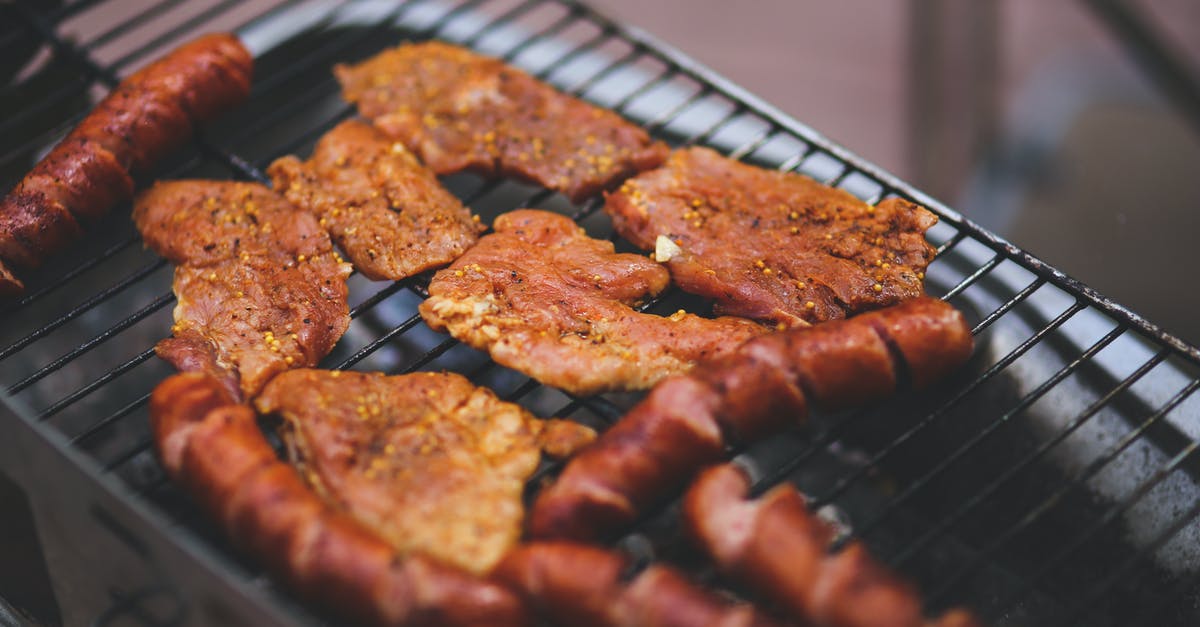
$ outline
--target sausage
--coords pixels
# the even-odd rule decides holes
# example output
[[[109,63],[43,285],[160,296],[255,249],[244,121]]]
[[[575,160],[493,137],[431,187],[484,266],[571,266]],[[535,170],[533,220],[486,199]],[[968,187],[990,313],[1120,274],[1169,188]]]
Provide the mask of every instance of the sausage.
[[[803,497],[791,484],[777,486],[755,501],[747,500],[750,481],[735,465],[727,464],[705,470],[687,492],[683,507],[685,526],[723,573],[745,583],[778,606],[790,619],[820,627],[968,627],[980,625],[968,611],[953,610],[930,622],[924,618],[916,589],[873,559],[861,543],[853,542],[834,555],[827,552],[834,533],[829,524],[808,513]]]
[[[925,297],[849,319],[776,333],[751,340],[726,357],[698,365],[690,373],[663,381],[617,424],[569,462],[557,480],[538,495],[528,521],[531,537],[597,540],[633,522],[643,510],[683,487],[698,469],[721,459],[727,443],[754,441],[805,420],[809,405],[830,409],[844,408],[891,396],[906,381],[917,389],[926,387],[965,363],[974,348],[970,330],[960,312],[940,300]]]
[[[147,171],[184,143],[197,127],[242,102],[249,95],[254,63],[250,52],[232,34],[209,34],[186,43],[126,78],[21,180],[0,205],[0,296],[15,296],[24,290],[10,266],[34,268],[82,236],[83,226],[103,218],[113,206],[133,196],[133,176]]]
[[[238,547],[254,557],[299,594],[362,623],[377,625],[526,625],[525,603],[506,588],[420,556],[399,557],[392,547],[350,517],[324,503],[305,484],[294,468],[279,460],[257,426],[255,413],[247,406],[228,403],[231,395],[212,376],[189,372],[166,379],[151,395],[151,421],[158,453],[168,474],[184,486],[222,527]]]
[[[544,619],[563,625],[591,627],[674,627],[698,626],[741,627],[776,625],[776,621],[750,605],[731,603],[713,593],[694,585],[672,568],[660,565],[651,566],[626,583],[621,579],[628,566],[626,558],[616,552],[592,546],[562,541],[528,543],[515,549],[496,567],[495,575],[513,589],[520,591]]]

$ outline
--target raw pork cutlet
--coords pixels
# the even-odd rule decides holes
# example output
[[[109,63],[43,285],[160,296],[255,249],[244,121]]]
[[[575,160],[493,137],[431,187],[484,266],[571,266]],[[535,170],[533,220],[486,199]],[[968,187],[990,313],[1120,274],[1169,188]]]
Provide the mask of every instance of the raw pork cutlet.
[[[402,279],[426,270],[448,264],[474,243],[485,228],[402,144],[387,140],[379,131],[361,122],[350,120],[338,125],[320,140],[307,163],[289,155],[274,162],[268,170],[276,189],[295,205],[313,213],[358,270],[371,279]]]
[[[158,343],[156,353],[182,371],[205,371],[219,379],[236,398],[252,398],[272,376],[290,368],[316,365],[331,349],[349,325],[346,278],[352,270],[333,250],[329,238],[313,216],[288,204],[287,200],[258,184],[214,181],[177,181],[157,184],[136,198],[133,217],[148,246],[177,265],[173,289],[178,301],[174,311],[173,336]]]
[[[936,252],[923,235],[938,220],[932,213],[915,204],[894,197],[872,207],[844,191],[825,186],[803,175],[767,170],[734,161],[704,147],[675,151],[664,167],[626,181],[618,191],[608,196],[605,208],[619,233],[639,247],[656,250],[656,259],[666,262],[675,283],[683,290],[715,300],[716,312],[775,322],[783,327],[839,319],[863,310],[879,308],[922,295],[924,272]]]
[[[488,351],[496,362],[522,372],[542,382],[583,396],[605,391],[647,389],[666,376],[688,370],[697,360],[730,352],[741,343],[766,331],[761,325],[739,318],[708,319],[682,312],[666,317],[636,312],[632,307],[664,290],[668,283],[668,272],[641,255],[615,253],[611,242],[592,239],[569,218],[550,212],[526,209],[499,215],[494,224],[495,232],[486,236],[448,268],[438,272],[429,286],[430,297],[419,307],[424,320],[436,330],[448,330],[454,337],[477,349]]]
[[[354,66],[338,65],[334,70],[346,99],[358,105],[359,112],[387,134],[403,142],[438,174],[470,170],[486,176],[510,175],[559,191],[577,202],[637,172],[660,165],[667,156],[667,147],[618,115],[562,93],[502,61],[439,42],[400,45]]]
[[[519,539],[524,514],[522,500],[523,485],[538,465],[542,448],[561,457],[594,439],[594,431],[571,421],[537,419],[517,405],[501,401],[491,392],[454,373],[419,373],[398,376],[305,369],[284,373],[272,380],[255,402],[262,413],[278,413],[285,421],[283,433],[292,461],[320,495],[373,530],[403,554],[420,553],[479,575],[488,572]]]

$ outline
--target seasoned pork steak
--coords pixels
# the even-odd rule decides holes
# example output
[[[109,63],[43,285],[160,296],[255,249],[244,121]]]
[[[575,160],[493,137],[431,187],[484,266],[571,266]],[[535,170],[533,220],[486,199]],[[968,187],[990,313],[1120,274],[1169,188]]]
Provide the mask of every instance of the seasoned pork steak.
[[[313,213],[358,270],[371,279],[400,279],[450,263],[475,241],[484,227],[402,144],[388,140],[378,131],[364,123],[352,120],[339,124],[319,141],[310,159],[304,163],[290,156],[276,160],[268,170],[278,191],[297,206]]]
[[[156,184],[137,198],[133,217],[148,246],[177,265],[173,287],[178,301],[174,311],[173,337],[160,341],[155,351],[182,371],[206,371],[220,379],[236,398],[252,398],[272,376],[290,368],[316,365],[331,349],[349,325],[346,279],[351,270],[334,252],[328,236],[311,215],[290,205],[285,199],[259,184],[211,181],[180,181]]]
[[[714,299],[719,313],[743,316],[787,326],[838,319],[865,310],[878,308],[922,295],[924,271],[936,254],[923,235],[937,220],[934,214],[915,204],[894,197],[872,207],[844,191],[822,185],[805,176],[762,169],[730,160],[705,147],[675,151],[664,167],[626,181],[617,192],[609,195],[605,206],[620,234],[642,248],[655,249],[659,259],[667,264],[675,283],[683,290]]]
[[[417,552],[477,574],[487,573],[519,539],[524,513],[521,497],[524,484],[539,464],[540,450],[555,442],[554,454],[565,455],[594,438],[594,431],[570,421],[539,420],[517,405],[499,400],[490,390],[477,387],[460,375],[449,373],[417,373],[399,376],[305,369],[284,373],[270,382],[255,403],[262,413],[278,413],[285,421],[284,435],[292,458],[310,485],[323,497],[377,533],[404,555]]]
[[[642,255],[615,254],[612,243],[591,238],[569,218],[550,212],[525,209],[501,215],[494,223],[494,230],[448,268],[437,272],[429,288],[430,297],[419,307],[423,317],[435,330],[447,330],[456,338],[480,350],[487,350],[498,363],[522,372],[542,382],[582,395],[605,391],[647,389],[666,376],[688,370],[696,360],[729,352],[746,340],[766,332],[762,326],[740,318],[709,319],[681,312],[669,317],[636,312],[632,307],[666,289],[668,272]]]
[[[388,135],[404,143],[438,174],[469,170],[488,176],[510,175],[559,191],[578,201],[640,171],[661,164],[668,154],[665,144],[652,141],[646,132],[615,114],[562,93],[502,61],[441,42],[403,45],[383,52],[357,65],[334,67],[346,99],[358,105],[360,113]]]

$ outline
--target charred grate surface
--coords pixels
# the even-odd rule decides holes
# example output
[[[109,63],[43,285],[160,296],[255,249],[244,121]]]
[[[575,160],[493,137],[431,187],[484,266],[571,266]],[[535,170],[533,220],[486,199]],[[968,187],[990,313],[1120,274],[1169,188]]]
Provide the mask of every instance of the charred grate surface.
[[[0,5],[0,14],[36,34],[43,46],[32,65],[3,88],[5,114],[0,120],[0,183],[7,191],[40,154],[80,119],[92,101],[129,73],[183,39],[211,30],[237,30],[255,51],[257,79],[250,101],[157,171],[157,178],[209,177],[261,180],[264,166],[283,154],[307,154],[320,134],[355,113],[340,97],[330,69],[334,63],[361,59],[403,40],[442,39],[499,56],[571,93],[620,112],[675,146],[702,144],[760,166],[800,171],[872,202],[897,195],[925,204],[942,218],[930,234],[940,253],[926,275],[929,291],[956,304],[973,320],[979,348],[968,368],[929,394],[908,395],[866,410],[814,417],[812,427],[736,452],[756,474],[758,491],[788,480],[844,518],[875,554],[916,580],[935,607],[970,604],[996,625],[1191,625],[1200,621],[1196,580],[1200,573],[1200,400],[1200,352],[820,136],[671,49],[574,2],[531,0],[423,0],[335,3],[308,1],[217,2],[82,0],[43,6],[31,0]],[[151,505],[174,521],[169,532],[225,560],[234,583],[271,587],[256,568],[243,563],[163,476],[151,449],[145,402],[152,387],[170,373],[151,348],[171,328],[170,266],[142,248],[125,210],[119,210],[74,250],[33,275],[24,299],[0,307],[0,388],[92,461],[92,473],[118,478],[127,498]],[[537,384],[428,329],[416,314],[429,276],[394,283],[371,282],[356,274],[350,281],[353,324],[324,366],[395,372],[444,369],[459,372],[544,416],[559,415],[604,428],[637,399],[633,394],[577,398]],[[487,220],[516,207],[542,207],[572,215],[594,236],[612,236],[598,197],[576,205],[541,189],[462,175],[445,178],[446,185]],[[721,584],[679,535],[676,510],[667,506],[618,543],[641,560],[665,559]],[[685,295],[670,293],[647,307],[657,313],[703,308]],[[292,605],[285,591],[254,602]],[[530,484],[558,471],[548,463]]]

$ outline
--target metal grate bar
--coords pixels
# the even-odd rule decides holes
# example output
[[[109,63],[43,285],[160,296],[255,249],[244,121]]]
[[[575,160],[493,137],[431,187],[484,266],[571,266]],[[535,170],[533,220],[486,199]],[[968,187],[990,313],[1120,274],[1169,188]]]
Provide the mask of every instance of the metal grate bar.
[[[866,475],[869,469],[877,467],[882,460],[930,426],[939,418],[978,387],[983,382],[989,379],[1009,365],[1086,306],[1077,302],[1035,333],[1007,355],[999,360],[982,375],[963,388],[948,401],[901,435],[895,438],[885,447],[870,457],[867,463],[852,471],[838,481],[835,486],[820,497],[811,500],[812,507],[817,508],[829,503],[845,492],[847,488]]]
[[[303,98],[292,101],[269,116],[258,120],[256,128],[269,126],[299,111],[324,95],[324,87],[336,81],[326,78],[321,84],[321,88],[309,90]],[[338,122],[354,114],[354,106],[347,105],[326,124],[318,125],[281,147],[280,153],[291,152],[325,132]],[[486,23],[473,35],[462,43],[468,45],[500,24],[520,16],[536,4],[536,0],[526,0],[526,2]],[[344,49],[359,42],[361,36],[349,36],[306,57],[306,61],[296,65],[294,71],[282,77],[276,76],[278,82],[299,74],[309,60],[319,56],[323,56],[333,48],[333,52]],[[561,19],[554,24],[528,36],[518,48],[523,49],[534,41],[552,34],[570,24],[571,19]],[[400,18],[413,3],[404,3],[385,20],[370,32],[386,30],[386,26]],[[445,16],[441,20],[416,33],[416,37],[431,37],[454,16]],[[516,54],[511,50],[509,55]]]
[[[270,185],[270,178],[261,170],[248,161],[228,151],[206,142],[202,133],[196,133],[196,141],[201,151],[223,163],[232,172],[239,175],[244,179],[252,180],[264,185]]]
[[[14,395],[65,365],[90,351],[100,344],[104,342],[170,303],[174,300],[174,296],[169,294],[159,297],[138,311],[113,325],[103,332],[89,340],[7,389],[8,394]]]
[[[511,23],[515,20],[527,14],[534,9],[543,6],[539,0],[523,0],[519,4],[515,5],[497,16],[490,21],[483,24],[469,37],[462,41],[468,45],[478,42],[480,38],[494,31],[497,24],[502,24]]]
[[[784,161],[778,169],[782,171],[790,171],[799,167],[803,162],[809,158],[819,150],[818,146],[814,144],[806,144],[806,148],[794,156]]]
[[[808,446],[767,476],[753,487],[753,494],[760,494],[770,486],[775,485],[794,472],[815,455],[842,438],[854,424],[872,414],[878,408],[868,408],[857,412],[825,430],[812,439]],[[1032,283],[982,321],[973,331],[973,335],[978,336],[983,329],[1026,298],[1044,284],[1039,280]],[[987,379],[976,381],[975,385],[982,385]],[[962,397],[966,395],[971,389],[963,390]],[[989,378],[995,373],[983,375]]]
[[[1060,369],[1025,396],[1013,407],[973,435],[948,455],[944,456],[927,472],[912,482],[880,508],[880,513],[865,523],[856,527],[856,535],[866,536],[912,497],[978,445],[1029,407],[1124,333],[1125,328],[1117,326],[1078,357]]]
[[[167,263],[165,259],[156,259],[133,273],[74,308],[69,312],[18,340],[0,352],[0,360],[4,360],[33,342],[43,337],[102,303],[107,301],[131,286],[139,282],[156,271],[164,267]]]
[[[965,240],[967,236],[965,232],[961,231],[957,231],[953,236],[938,246],[936,248],[935,258],[942,256],[943,253],[956,246],[960,243]]]
[[[304,2],[306,0],[283,0],[258,14],[246,20],[234,28],[229,30],[236,32],[242,31],[252,27],[261,22],[277,18],[282,14],[287,12],[296,5]]]
[[[148,43],[104,68],[92,60],[86,51],[67,41],[57,37],[51,28],[44,24],[33,12],[25,11],[26,20],[57,49],[78,60],[89,74],[106,84],[111,89],[119,83],[116,71],[126,64],[144,55],[148,52],[164,44],[177,39],[187,32],[227,11],[231,7],[237,5],[237,0],[227,0],[189,19]],[[250,179],[265,183],[270,181],[263,173],[238,156],[204,142],[202,133],[197,133],[197,143],[202,151],[217,157],[233,170]]]
[[[685,100],[674,107],[647,121],[644,126],[648,129],[660,129],[667,124],[669,120],[674,120],[714,91],[706,85],[701,85],[697,92],[693,93]]]
[[[84,50],[92,51],[134,30],[177,7],[183,5],[186,0],[164,0],[154,5],[142,10],[93,38],[82,46]]]
[[[71,393],[63,397],[42,411],[38,415],[38,420],[47,420],[84,397],[121,375],[146,361],[155,354],[154,348],[150,348],[114,368],[108,370],[105,374]]]
[[[950,528],[978,505],[987,499],[1009,480],[1027,468],[1035,461],[1086,423],[1117,396],[1127,390],[1147,373],[1164,361],[1169,355],[1168,349],[1162,349],[1150,359],[1068,423],[1066,427],[1053,438],[1042,443],[1035,449],[1007,468],[985,487],[966,501],[953,513],[943,517],[919,538],[906,544],[905,548],[888,561],[894,566],[899,566],[913,557],[923,548]]]
[[[387,331],[355,353],[335,366],[335,369],[341,370],[351,367],[360,361],[376,351],[392,339],[401,334],[416,326],[423,321],[419,314],[414,314],[399,325]]]
[[[1003,259],[999,254],[994,256],[948,291],[942,298],[945,300],[949,300],[957,296],[984,275],[988,273],[1001,263]]]
[[[225,0],[169,29],[163,33],[115,60],[103,68],[103,77],[112,86],[119,82],[116,78],[117,72],[155,50],[172,42],[177,41],[191,31],[195,30],[203,24],[212,20],[232,8],[237,6],[239,0]]]
[[[93,81],[89,78],[73,77],[70,81],[39,97],[40,106],[15,113],[0,122],[0,134],[8,135],[20,128],[26,128],[34,119],[45,114],[45,110],[59,107],[70,98],[87,91]],[[81,112],[72,115],[65,121],[9,150],[9,154],[4,157],[5,161],[30,152],[48,143],[48,138],[64,134],[85,117],[86,113]]]
[[[331,41],[307,52],[293,63],[256,83],[253,88],[256,92],[269,92],[309,69],[321,59],[335,55],[352,47],[361,41],[361,37],[349,34]],[[397,5],[395,9],[366,33],[367,38],[385,32],[404,17],[413,6],[420,4],[420,0],[408,0]],[[321,90],[308,90],[307,95]]]
[[[72,280],[110,258],[118,254],[141,239],[135,234],[102,252],[98,255],[90,258],[65,273],[55,281],[31,293],[19,301],[3,310],[0,315],[6,315],[22,309],[39,300],[48,294],[63,286]],[[4,359],[0,355],[0,360]]]
[[[1036,506],[1028,511],[1018,522],[1010,527],[976,554],[955,573],[959,575],[951,578],[944,585],[931,595],[930,599],[939,600],[948,593],[958,583],[962,581],[961,575],[971,572],[982,565],[982,561],[990,556],[1010,539],[1033,524],[1060,502],[1072,489],[1083,486],[1085,482],[1142,437],[1145,432],[1163,419],[1166,415],[1190,396],[1200,385],[1200,380],[1193,380],[1184,388],[1142,422],[1139,426],[1128,433],[1114,446],[1107,452],[1093,460],[1073,481],[1066,483]],[[1030,591],[1035,578],[1029,577],[1018,594],[1011,595],[1014,600]],[[1066,555],[1061,550],[1059,555]]]
[[[988,327],[1018,304],[1025,301],[1032,294],[1046,284],[1045,279],[1036,279],[1024,288],[1016,295],[983,319],[972,329],[972,334],[978,336],[982,331]]]
[[[0,360],[4,359],[40,338],[111,298],[120,292],[166,264],[165,260],[159,259],[150,264],[80,305],[58,319],[19,340],[0,352]],[[269,180],[258,169],[248,165],[242,159],[224,151],[217,151],[226,161],[237,165],[237,169],[261,181]],[[40,373],[36,378],[28,379],[10,389],[11,394],[45,375],[57,368]],[[113,251],[114,255],[136,239],[117,246]],[[459,8],[478,3],[478,0],[459,5]],[[67,362],[57,364],[59,368]],[[167,294],[158,298],[171,297]],[[440,27],[441,21],[435,27]],[[32,302],[32,297],[27,301]]]
[[[1006,466],[1001,473],[981,479],[984,489],[973,493],[947,517],[941,517],[933,528],[922,528],[920,537],[897,552],[893,562],[900,564],[920,553],[945,531],[954,527],[987,500],[996,496],[1000,488],[1062,441],[1152,370],[1176,354],[1193,363],[1200,363],[1199,352],[1168,336],[1138,317],[1000,239],[995,237],[879,169],[867,164],[808,129],[780,116],[776,111],[670,49],[661,47],[653,39],[615,24],[598,13],[571,0],[562,0],[565,15],[547,17],[548,26],[538,27],[534,33],[520,33],[521,40],[502,57],[510,61],[540,41],[551,38],[585,22],[599,29],[596,33],[579,34],[578,39],[563,39],[569,52],[561,52],[535,75],[542,79],[553,74],[557,83],[571,86],[563,91],[580,96],[620,70],[645,60],[656,67],[647,70],[632,93],[626,93],[619,103],[608,107],[622,112],[642,96],[651,94],[660,86],[676,87],[672,82],[682,82],[676,95],[683,101],[671,100],[645,115],[644,127],[657,136],[667,134],[674,145],[690,146],[721,138],[724,147],[726,130],[739,132],[735,147],[725,153],[736,159],[744,159],[772,142],[776,135],[802,142],[795,155],[787,158],[778,166],[781,171],[793,171],[830,158],[838,168],[825,181],[832,185],[843,185],[851,175],[860,175],[880,187],[875,197],[901,196],[933,208],[955,232],[936,246],[938,257],[953,253],[964,242],[991,250],[991,255],[981,262],[955,257],[971,265],[964,268],[954,265],[954,270],[965,274],[942,295],[945,300],[971,299],[973,285],[990,291],[995,283],[983,279],[996,276],[995,271],[1007,260],[1033,274],[1031,281],[1010,297],[1006,287],[999,304],[972,329],[977,336],[1049,283],[1074,296],[1074,302],[1054,320],[1030,331],[1033,335],[973,380],[965,383],[960,379],[947,394],[949,400],[938,400],[939,406],[931,413],[911,417],[920,420],[874,455],[866,466],[843,472],[829,481],[839,480],[823,499],[830,501],[840,499],[851,484],[857,483],[869,469],[881,466],[886,458],[901,447],[916,443],[968,396],[986,385],[1034,346],[1050,340],[1053,334],[1061,334],[1062,325],[1078,313],[1091,307],[1108,315],[1115,323],[1105,336],[1086,348],[1080,347],[1071,352],[1079,355],[1014,402],[1004,413],[979,431],[968,433],[961,445],[955,444],[949,457],[940,457],[914,481],[908,482],[904,490],[871,511],[869,521],[857,530],[860,537],[878,530],[914,501],[918,493],[927,492],[936,478],[946,476],[951,466],[962,461],[985,440],[994,441],[1004,425],[1018,424],[1017,418],[1074,373],[1082,372],[1083,364],[1098,363],[1097,355],[1123,335],[1137,333],[1161,344],[1160,350],[1137,370],[1118,383],[1047,441],[1039,441],[1036,449],[1027,453],[1014,465]],[[351,314],[367,334],[366,344],[335,367],[351,367],[422,323],[419,314],[412,314],[393,327],[390,317],[364,316],[403,290],[422,298],[427,296],[427,275],[384,284],[352,308]],[[363,41],[364,33],[378,33],[396,26],[397,18],[416,7],[432,8],[435,3],[428,0],[410,0],[388,8],[391,17],[369,26],[322,40],[321,46],[305,50],[299,58],[255,86],[254,94],[260,95],[286,84],[289,88],[322,60],[333,58]],[[59,50],[86,65],[93,76],[112,84],[117,69],[150,52],[187,28],[175,29],[106,68],[93,64],[88,52],[149,22],[153,15],[162,15],[179,4],[179,0],[157,0],[148,10],[130,21],[110,29],[79,49],[59,39],[50,27],[41,33]],[[332,77],[324,77],[321,81],[306,85],[299,96],[249,121],[250,132],[239,128],[239,137],[252,137],[260,130],[287,122],[337,89]],[[774,484],[840,440],[867,416],[878,415],[877,407],[844,417],[803,444],[804,451],[786,462],[784,469],[772,473],[769,483]],[[147,349],[51,403],[39,416],[44,421],[106,386],[115,389],[117,377],[135,378],[128,374],[151,358],[154,350]],[[502,24],[513,22],[548,3],[541,0],[521,0],[497,9],[494,17],[480,11],[480,20],[470,22],[470,30],[456,28],[454,32],[468,35],[455,37],[461,44],[474,45]],[[104,440],[104,446],[89,452],[103,464],[105,472],[111,472],[148,451],[154,442],[148,437],[135,441],[137,429],[123,429],[117,441]],[[196,143],[200,154],[187,162],[190,169],[201,159],[206,163],[224,163],[237,177],[265,181],[259,165],[246,160],[240,139],[228,151],[201,140]],[[1031,520],[1022,519],[1013,527],[1005,528],[1000,540],[972,554],[959,572],[971,572],[1040,516],[1054,508],[1073,486],[1065,485],[1041,503],[1042,510]],[[74,445],[86,447],[131,415],[141,415],[149,395],[142,395],[98,422],[85,425],[71,440]],[[448,32],[451,26],[464,27],[468,21],[455,19],[489,3],[485,0],[467,0],[442,9],[422,20],[432,22],[411,35],[418,38]],[[620,405],[603,396],[579,398],[568,395],[569,400],[556,415],[568,415],[583,409],[589,413],[585,421],[597,420],[612,423],[625,412]],[[331,114],[324,113],[312,124],[305,123],[301,132],[289,134],[285,146],[273,145],[271,150],[291,152],[310,142],[338,122],[354,114],[354,108],[348,105]],[[556,73],[586,53],[609,43],[619,43],[630,48],[603,57],[603,69],[590,71],[591,77],[579,77],[580,71]],[[396,369],[408,372],[425,367],[460,343],[449,337],[413,360],[406,358]],[[175,498],[167,495],[152,496],[148,493],[167,482],[161,472],[147,478],[143,472],[131,472],[125,482],[155,503],[160,498]],[[92,259],[67,271],[63,282],[74,279],[123,251],[138,239],[135,235],[103,252],[100,259]],[[513,388],[502,397],[518,401],[538,389],[539,383],[524,377],[504,386]],[[334,6],[304,33],[320,33],[333,26],[344,7]],[[464,201],[468,205],[498,190],[503,183],[497,179],[475,186]],[[593,197],[573,209],[572,217],[579,222],[601,209],[602,198]],[[34,380],[27,379],[17,385],[26,387],[84,353],[68,353],[37,373]],[[1199,444],[1193,441],[1186,450],[1158,471],[1164,478],[1186,460],[1190,461]],[[704,127],[688,131],[689,137],[679,137],[671,124],[693,112],[701,120],[686,119]],[[1151,544],[1155,547],[1163,546],[1185,522],[1193,519],[1200,511],[1194,507],[1160,539]],[[59,287],[55,284],[41,288],[9,311],[23,309]],[[520,206],[540,206],[555,194],[543,189],[532,193]],[[1147,422],[1127,435],[1127,443],[1111,454],[1110,461],[1147,432]],[[474,380],[499,367],[493,360],[485,360],[467,374]],[[1094,589],[1075,608],[1083,607],[1088,599],[1103,594],[1118,577],[1113,576]],[[557,472],[561,463],[542,464],[530,486],[548,474]],[[39,339],[27,337],[17,341],[25,344],[0,351],[0,360]],[[34,332],[45,338],[63,328],[73,330],[76,325],[66,326],[67,319],[54,327]],[[262,19],[269,15],[280,15],[288,2],[274,6],[250,21]],[[96,306],[85,303],[67,312],[75,319]],[[1123,572],[1148,555],[1145,549],[1124,564],[1119,572]],[[643,543],[654,543],[652,531],[634,530]],[[1101,526],[1119,516],[1119,510],[1109,508],[1102,519]],[[101,342],[121,331],[111,328],[89,342]],[[1074,484],[1085,488],[1089,474],[1072,479]],[[44,134],[30,144],[35,147],[43,145],[51,135]],[[64,98],[83,89],[77,85],[64,91]],[[655,299],[645,305],[643,311],[654,307],[661,300]],[[121,390],[120,400],[137,392]],[[107,289],[114,289],[123,281],[138,282],[126,277]],[[1051,568],[1038,557],[1044,574]],[[89,297],[88,301],[101,299],[103,291]],[[143,318],[125,318],[129,326]],[[215,5],[223,13],[229,2]],[[1075,553],[1065,551],[1060,557],[1065,560]],[[653,556],[657,549],[649,548],[645,557]],[[710,113],[719,119],[709,124]],[[1142,488],[1147,494],[1154,487],[1150,485]],[[954,589],[953,580],[943,591]],[[744,128],[738,123],[744,120],[750,124]],[[587,63],[578,65],[592,67],[590,56]],[[1160,417],[1150,419],[1150,425],[1159,421]],[[169,302],[170,294],[159,296]],[[1031,583],[1021,594],[1033,588]],[[1181,396],[1172,408],[1183,401]],[[1163,415],[1172,409],[1159,410]],[[1193,381],[1193,389],[1200,383]]]

